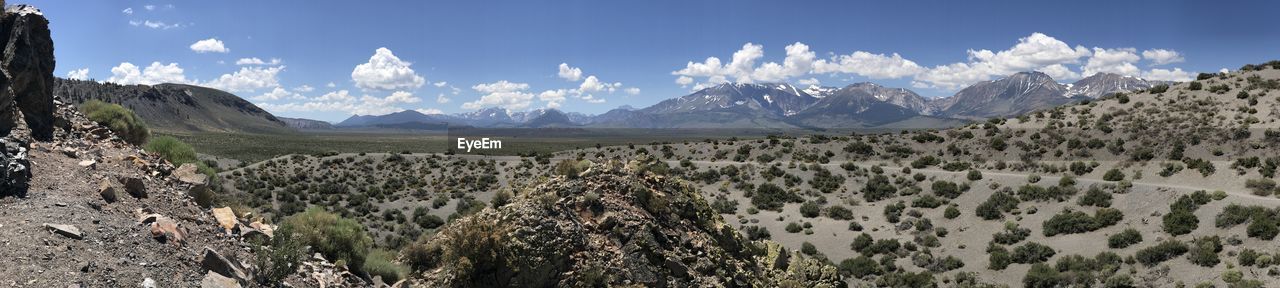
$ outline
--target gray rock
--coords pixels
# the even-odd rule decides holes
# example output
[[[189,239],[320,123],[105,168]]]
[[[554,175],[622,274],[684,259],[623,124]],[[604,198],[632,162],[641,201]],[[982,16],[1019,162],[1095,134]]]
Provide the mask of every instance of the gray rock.
[[[83,238],[83,233],[76,227],[71,225],[61,224],[56,224],[44,223],[43,226],[47,229],[54,233],[70,238],[79,240]]]
[[[29,187],[29,181],[31,177],[30,161],[27,158],[25,142],[15,139],[6,137],[0,139],[0,197],[13,196],[24,197]],[[5,133],[0,130],[0,134]]]
[[[7,8],[0,20],[0,30],[8,35],[0,35],[4,43],[1,67],[8,78],[0,87],[7,86],[6,92],[12,92],[12,95],[0,95],[0,103],[8,103],[9,98],[15,102],[34,138],[41,140],[48,140],[52,139],[54,106],[52,89],[54,84],[53,72],[55,67],[54,48],[47,20],[38,9],[28,5],[15,5]],[[8,107],[0,107],[1,110]]]
[[[144,183],[141,179],[134,177],[125,177],[120,180],[125,187],[125,191],[130,195],[136,198],[146,198],[148,195]]]
[[[118,200],[117,193],[117,189],[112,185],[111,181],[105,179],[100,182],[99,189],[99,193],[103,200],[109,203],[113,203]]]
[[[226,277],[214,272],[210,271],[206,275],[201,282],[201,288],[236,288],[243,287],[234,279]]]
[[[223,276],[235,279],[240,282],[248,282],[251,278],[248,273],[235,262],[210,248],[206,247],[204,257],[201,263],[201,268],[204,270],[217,273]]]

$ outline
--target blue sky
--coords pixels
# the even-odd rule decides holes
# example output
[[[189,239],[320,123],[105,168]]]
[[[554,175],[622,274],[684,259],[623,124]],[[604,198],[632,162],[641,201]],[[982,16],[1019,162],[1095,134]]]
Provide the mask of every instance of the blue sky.
[[[813,83],[834,87],[865,81],[912,89],[925,96],[948,96],[965,85],[1025,70],[1044,71],[1064,83],[1101,71],[1158,79],[1179,79],[1276,58],[1280,52],[1280,26],[1270,22],[1280,3],[1265,1],[731,1],[296,1],[33,1],[50,18],[58,63],[57,76],[129,83],[183,82],[226,89],[282,116],[338,121],[352,114],[381,114],[405,109],[452,113],[493,106],[519,110],[549,107],[594,114],[624,105],[642,107],[723,81]]]

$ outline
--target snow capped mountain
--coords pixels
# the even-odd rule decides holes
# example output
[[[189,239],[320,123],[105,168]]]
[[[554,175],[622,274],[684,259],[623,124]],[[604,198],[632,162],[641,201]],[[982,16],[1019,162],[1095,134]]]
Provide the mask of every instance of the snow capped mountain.
[[[932,106],[928,105],[929,100],[908,89],[902,88],[891,88],[868,82],[862,82],[850,85],[846,88],[862,91],[872,96],[877,100],[909,109],[919,114],[926,115],[932,115],[937,112]]]
[[[796,114],[818,100],[818,99],[789,84],[781,83],[757,84],[735,83],[726,83],[697,91],[691,94],[677,98],[664,101],[638,111],[655,114],[682,112],[711,111],[727,110],[750,111],[775,116],[784,116]]]
[[[1092,98],[1097,98],[1118,92],[1123,92],[1147,89],[1160,84],[1165,84],[1165,82],[1159,81],[1149,81],[1141,78],[1108,73],[1098,73],[1067,85],[1067,91],[1065,96],[1080,96]]]
[[[994,117],[1004,117],[1016,115],[1038,109],[1064,104],[1075,100],[1066,96],[1067,86],[1058,83],[1046,74],[1039,72],[1021,72],[1002,79],[980,82],[961,90],[951,97],[937,100],[931,102],[932,106],[939,111],[940,115],[954,117],[976,119]]]

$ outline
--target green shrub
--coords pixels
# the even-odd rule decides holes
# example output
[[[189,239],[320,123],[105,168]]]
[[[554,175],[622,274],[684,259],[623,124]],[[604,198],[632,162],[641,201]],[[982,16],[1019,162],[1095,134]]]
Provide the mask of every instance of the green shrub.
[[[810,218],[819,217],[821,210],[821,206],[813,201],[809,201],[802,204],[799,210],[802,216],[806,218]]]
[[[838,220],[850,220],[854,218],[853,214],[851,210],[841,205],[831,205],[826,210],[826,216],[833,219]]]
[[[370,275],[370,277],[380,276],[384,283],[394,283],[406,277],[409,272],[407,268],[399,264],[393,262],[396,257],[396,253],[389,251],[380,249],[376,249],[369,252],[364,263],[362,270]]]
[[[344,261],[353,268],[358,269],[363,266],[368,252],[373,243],[372,238],[365,232],[364,227],[354,220],[346,219],[317,207],[313,207],[303,212],[285,218],[280,228],[294,231],[296,239],[304,246],[309,246],[332,261]]]
[[[413,222],[417,224],[420,228],[425,229],[434,229],[444,224],[444,220],[438,216],[429,214],[425,207],[418,207],[414,209],[413,218]]]
[[[1096,211],[1092,217],[1083,212],[1066,210],[1052,217],[1044,222],[1043,234],[1046,236],[1052,236],[1060,234],[1072,234],[1089,232],[1116,224],[1123,218],[1122,212],[1115,209],[1105,208],[1101,208]]]
[[[1149,267],[1158,264],[1162,262],[1184,254],[1189,250],[1186,244],[1176,240],[1167,240],[1154,246],[1142,249],[1136,252],[1134,257],[1141,263]]]
[[[1124,173],[1117,169],[1111,169],[1104,174],[1103,179],[1106,181],[1119,181],[1124,180],[1125,176]]]
[[[1168,233],[1172,235],[1181,235],[1189,233],[1198,227],[1198,218],[1190,211],[1182,209],[1176,209],[1162,217],[1162,228]]]
[[[1202,89],[1202,85],[1201,83],[1196,81],[1193,81],[1188,84],[1188,89],[1193,91],[1200,90]]]
[[[812,256],[817,254],[818,252],[815,245],[809,242],[806,241],[802,243],[802,245],[801,252],[807,255]]]
[[[1077,200],[1078,204],[1082,206],[1110,207],[1112,198],[1111,194],[1095,186],[1087,190],[1088,191]]]
[[[867,276],[880,274],[879,264],[874,260],[867,256],[863,255],[859,255],[859,256],[841,261],[839,265],[839,270],[842,274],[851,276],[855,278],[862,278]]]
[[[784,230],[789,233],[797,233],[803,230],[803,229],[798,223],[794,222],[790,222],[785,226]]]
[[[874,202],[895,196],[897,192],[897,188],[889,179],[889,178],[883,175],[877,175],[870,178],[862,190],[864,199],[868,202]]]
[[[1022,280],[1024,287],[1035,288],[1050,288],[1063,286],[1069,281],[1060,274],[1058,270],[1044,263],[1035,263],[1028,271]]]
[[[274,236],[268,246],[260,246],[255,255],[254,263],[259,269],[255,272],[257,283],[265,285],[274,285],[294,273],[306,255],[305,247],[296,238],[292,227],[283,227],[273,232]]]
[[[944,212],[944,217],[947,219],[954,219],[960,216],[960,211],[956,206],[952,205],[947,208]]]
[[[954,199],[959,196],[964,192],[964,188],[967,188],[952,182],[939,180],[941,181],[935,181],[932,185],[933,194],[950,199]]]
[[[176,166],[187,163],[196,163],[200,166],[195,150],[189,145],[175,138],[168,136],[160,136],[154,138],[146,144],[145,151],[159,155]]]
[[[1191,248],[1188,255],[1188,259],[1194,264],[1205,267],[1212,267],[1217,265],[1220,261],[1218,256],[1218,252],[1222,251],[1223,247],[1220,238],[1217,236],[1212,236],[1208,237],[1201,237],[1197,238],[1191,242]]]
[[[1121,232],[1113,235],[1108,238],[1108,247],[1114,249],[1121,249],[1143,241],[1141,233],[1135,229],[1129,228]]]
[[[150,133],[145,122],[132,111],[120,105],[108,103],[97,100],[91,100],[81,105],[81,111],[91,120],[105,126],[127,142],[136,145],[141,145],[145,144],[150,136]]]
[[[968,180],[973,181],[982,180],[983,176],[981,172],[977,170],[969,170],[967,177]]]
[[[799,202],[803,200],[801,197],[774,184],[770,183],[765,183],[757,187],[752,196],[752,204],[761,210],[780,211],[784,203],[791,202]]]
[[[988,247],[987,251],[989,255],[989,262],[988,269],[993,270],[1002,270],[1012,263],[1012,258],[1007,249],[992,242]]]
[[[1004,212],[1008,212],[1016,208],[1020,202],[1017,197],[1008,194],[1003,191],[998,191],[991,194],[988,199],[976,207],[976,215],[986,220],[993,220],[1002,218]]]
[[[1033,242],[1029,242],[1015,248],[1012,253],[1012,261],[1015,263],[1025,264],[1040,263],[1046,261],[1056,253],[1051,247]]]

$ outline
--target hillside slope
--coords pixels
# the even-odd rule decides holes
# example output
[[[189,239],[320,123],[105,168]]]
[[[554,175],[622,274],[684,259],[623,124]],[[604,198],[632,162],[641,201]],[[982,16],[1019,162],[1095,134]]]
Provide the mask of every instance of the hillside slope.
[[[181,84],[137,85],[124,85],[57,78],[55,81],[54,94],[76,105],[91,100],[120,104],[135,111],[152,129],[170,132],[226,132],[249,133],[286,133],[294,131],[287,124],[261,108],[235,95],[215,89]]]

